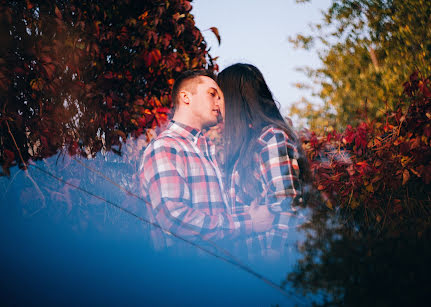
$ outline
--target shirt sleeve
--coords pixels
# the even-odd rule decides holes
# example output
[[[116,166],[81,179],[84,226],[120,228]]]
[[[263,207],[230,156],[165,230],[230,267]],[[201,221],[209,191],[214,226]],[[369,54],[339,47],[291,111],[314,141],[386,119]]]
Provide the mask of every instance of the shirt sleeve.
[[[186,177],[187,161],[184,153],[179,146],[175,146],[175,139],[170,142],[154,142],[149,150],[145,152],[141,165],[140,176],[141,186],[144,190],[151,205],[153,215],[163,229],[178,235],[186,237],[195,237],[198,235],[206,239],[212,238],[217,239],[251,233],[252,227],[250,215],[248,213],[236,214],[230,214],[227,212],[211,215],[206,213],[202,210],[197,209],[193,206],[191,196],[192,194]],[[207,208],[211,206],[211,204],[207,204]]]
[[[272,129],[265,135],[263,144],[259,157],[259,162],[265,194],[265,199],[269,209],[275,216],[274,223],[274,227],[279,228],[288,228],[295,223],[297,212],[295,203],[301,196],[301,184],[299,178],[299,168],[297,160],[299,155],[296,145],[292,144],[287,135],[284,131],[277,129]]]

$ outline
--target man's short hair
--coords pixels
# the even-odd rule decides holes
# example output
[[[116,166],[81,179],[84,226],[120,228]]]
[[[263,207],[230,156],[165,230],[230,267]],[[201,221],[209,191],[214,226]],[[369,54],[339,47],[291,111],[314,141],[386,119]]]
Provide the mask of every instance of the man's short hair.
[[[178,96],[180,91],[182,90],[189,85],[193,86],[192,90],[191,91],[193,92],[195,88],[195,84],[191,84],[194,78],[195,79],[204,76],[204,77],[208,77],[216,81],[216,77],[214,73],[212,71],[206,70],[189,70],[181,73],[179,77],[174,82],[171,95],[174,109],[178,108],[179,101]]]

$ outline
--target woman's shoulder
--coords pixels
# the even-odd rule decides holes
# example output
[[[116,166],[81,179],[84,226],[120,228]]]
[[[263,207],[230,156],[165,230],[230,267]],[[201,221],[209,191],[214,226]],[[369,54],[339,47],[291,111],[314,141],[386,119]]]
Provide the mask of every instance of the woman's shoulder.
[[[274,125],[268,125],[262,129],[262,131],[257,140],[261,145],[266,145],[270,143],[277,142],[277,143],[282,142],[287,142],[292,143],[293,140],[290,139],[286,131]]]

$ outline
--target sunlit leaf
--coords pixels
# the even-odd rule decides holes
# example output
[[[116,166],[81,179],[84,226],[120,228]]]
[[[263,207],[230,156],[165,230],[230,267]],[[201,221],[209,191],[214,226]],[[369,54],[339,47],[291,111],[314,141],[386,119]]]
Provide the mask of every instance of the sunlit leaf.
[[[42,90],[44,86],[44,82],[43,79],[39,78],[35,79],[33,79],[30,81],[30,85],[32,89],[36,91],[40,91]]]
[[[216,37],[220,46],[221,43],[221,39],[218,29],[219,28],[213,27],[208,28],[213,32]]]
[[[403,172],[403,179],[402,184],[405,185],[409,179],[410,178],[410,174],[408,170],[406,168]]]
[[[56,16],[60,19],[62,19],[62,15],[60,11],[56,5],[55,7],[55,12]]]

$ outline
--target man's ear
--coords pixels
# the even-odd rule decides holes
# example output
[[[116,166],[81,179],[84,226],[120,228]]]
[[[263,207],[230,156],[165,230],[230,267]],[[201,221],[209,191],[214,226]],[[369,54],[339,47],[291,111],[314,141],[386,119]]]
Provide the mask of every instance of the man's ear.
[[[190,102],[190,93],[187,91],[185,90],[183,90],[179,92],[179,97],[180,101],[186,104],[189,104]]]

